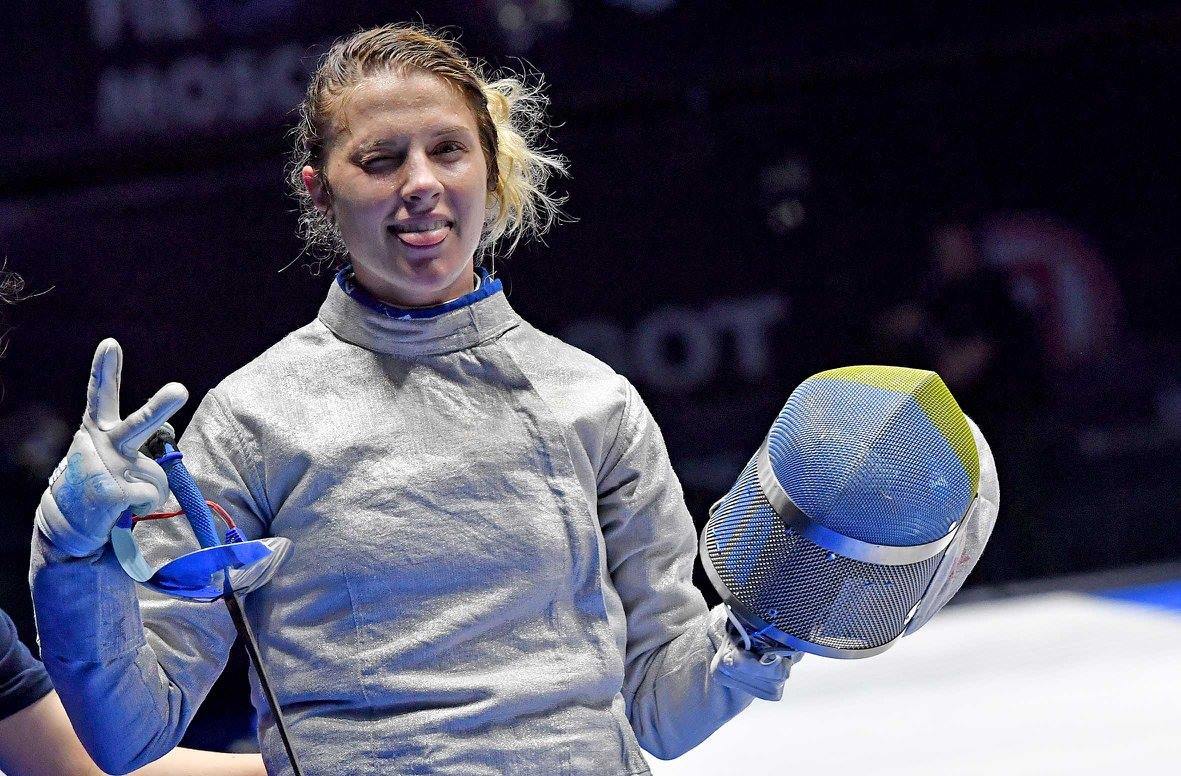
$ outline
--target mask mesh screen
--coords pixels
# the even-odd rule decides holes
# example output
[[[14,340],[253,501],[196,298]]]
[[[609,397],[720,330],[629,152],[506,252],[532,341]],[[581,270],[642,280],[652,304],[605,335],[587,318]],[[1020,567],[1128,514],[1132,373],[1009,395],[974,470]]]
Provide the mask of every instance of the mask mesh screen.
[[[906,617],[927,588],[942,556],[899,567],[865,563],[831,553],[794,531],[788,531],[760,491],[753,457],[732,489],[714,511],[704,530],[705,552],[714,570],[740,603],[766,622],[794,637],[826,647],[852,650],[873,648],[889,642],[902,633]]]

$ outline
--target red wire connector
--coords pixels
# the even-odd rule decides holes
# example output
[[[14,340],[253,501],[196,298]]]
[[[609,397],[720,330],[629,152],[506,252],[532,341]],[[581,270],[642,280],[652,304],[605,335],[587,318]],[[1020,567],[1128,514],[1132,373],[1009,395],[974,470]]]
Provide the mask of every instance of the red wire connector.
[[[164,512],[152,513],[144,515],[133,515],[132,520],[133,526],[141,521],[167,519],[174,518],[185,514],[184,510],[179,510],[172,512]],[[224,521],[228,529],[236,531],[236,526],[233,520],[226,510],[216,503],[206,499],[206,503],[212,511]]]

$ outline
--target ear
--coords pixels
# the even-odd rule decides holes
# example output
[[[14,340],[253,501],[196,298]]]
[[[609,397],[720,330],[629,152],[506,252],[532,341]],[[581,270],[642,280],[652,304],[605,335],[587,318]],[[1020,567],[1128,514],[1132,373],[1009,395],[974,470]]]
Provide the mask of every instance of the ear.
[[[331,192],[325,180],[310,166],[305,166],[301,171],[301,176],[303,183],[309,194],[316,209],[322,214],[327,214],[331,204]]]

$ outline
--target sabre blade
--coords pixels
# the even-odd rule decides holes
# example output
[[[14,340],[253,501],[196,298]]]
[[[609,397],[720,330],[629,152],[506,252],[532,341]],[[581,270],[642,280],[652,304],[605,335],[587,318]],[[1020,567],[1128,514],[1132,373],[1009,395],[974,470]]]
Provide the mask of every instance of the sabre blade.
[[[268,704],[295,776],[302,776],[303,773],[293,747],[290,741],[279,703],[274,693],[259,653],[253,632],[242,611],[240,601],[236,593],[231,592],[225,596],[225,602],[238,633],[242,637],[245,647],[258,675],[260,686]]]

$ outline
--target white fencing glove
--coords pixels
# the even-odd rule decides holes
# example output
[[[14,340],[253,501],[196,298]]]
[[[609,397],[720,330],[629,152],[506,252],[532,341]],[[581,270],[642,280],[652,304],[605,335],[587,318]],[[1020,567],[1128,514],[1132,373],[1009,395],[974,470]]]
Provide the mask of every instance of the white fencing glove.
[[[782,698],[784,686],[791,669],[802,657],[803,653],[766,640],[756,634],[751,634],[740,618],[734,615],[727,605],[722,604],[728,619],[725,630],[725,637],[711,662],[711,671],[718,682],[726,686],[768,701],[777,701]]]
[[[81,425],[64,460],[57,466],[37,509],[35,523],[44,536],[59,550],[74,557],[84,557],[98,553],[108,541],[112,528],[122,513],[129,508],[140,514],[154,510],[167,499],[169,492],[166,474],[155,461],[139,452],[140,446],[177,410],[187,401],[188,394],[183,385],[173,382],[164,386],[138,411],[121,421],[119,406],[122,352],[118,342],[108,337],[100,343],[94,356],[87,395],[87,404]]]

